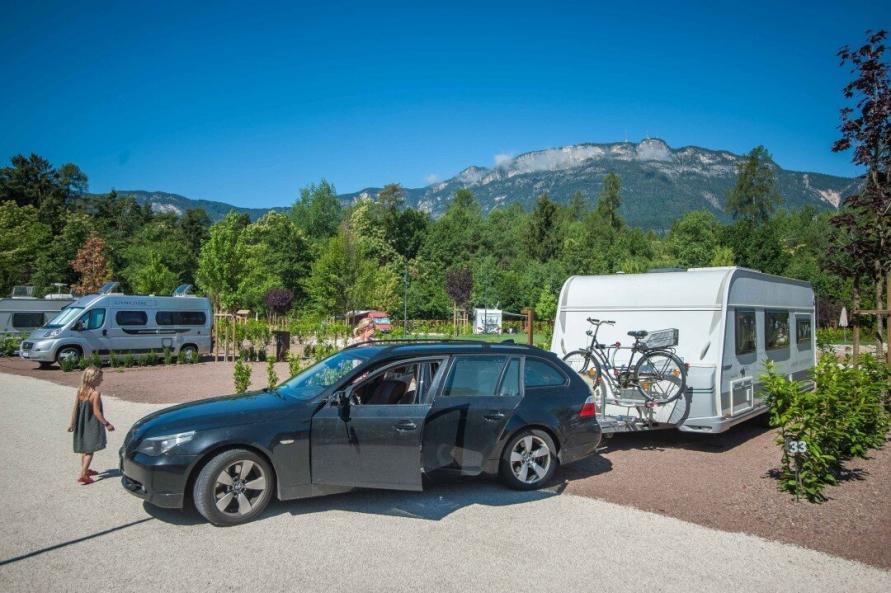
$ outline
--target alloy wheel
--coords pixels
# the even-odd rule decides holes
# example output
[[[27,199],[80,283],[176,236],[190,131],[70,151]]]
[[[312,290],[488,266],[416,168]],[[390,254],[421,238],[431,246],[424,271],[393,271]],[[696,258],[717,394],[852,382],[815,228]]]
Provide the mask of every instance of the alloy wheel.
[[[267,487],[267,481],[265,473],[260,465],[250,460],[238,460],[225,467],[217,477],[214,488],[214,503],[219,511],[227,515],[235,517],[241,517],[251,513],[255,506],[262,498]]]
[[[526,484],[532,484],[540,481],[547,475],[552,460],[549,446],[543,439],[535,435],[527,435],[517,441],[510,454],[510,468],[516,478]]]

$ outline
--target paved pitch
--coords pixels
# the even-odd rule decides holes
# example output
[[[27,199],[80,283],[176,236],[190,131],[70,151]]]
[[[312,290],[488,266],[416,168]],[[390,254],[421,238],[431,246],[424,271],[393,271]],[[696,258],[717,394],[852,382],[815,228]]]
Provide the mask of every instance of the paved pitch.
[[[90,486],[76,485],[77,463],[66,428],[74,396],[73,390],[30,378],[0,374],[0,526],[0,591],[328,591],[561,591],[665,591],[866,592],[891,591],[891,573],[821,553],[740,534],[720,532],[662,516],[586,498],[550,492],[516,493],[484,479],[434,487],[423,493],[364,491],[317,499],[273,504],[258,522],[234,528],[216,528],[202,522],[197,514],[152,509],[122,490],[116,475],[116,452],[131,423],[159,406],[105,400],[106,414],[119,430],[109,435],[109,448],[96,456],[95,469],[109,471],[110,477]]]

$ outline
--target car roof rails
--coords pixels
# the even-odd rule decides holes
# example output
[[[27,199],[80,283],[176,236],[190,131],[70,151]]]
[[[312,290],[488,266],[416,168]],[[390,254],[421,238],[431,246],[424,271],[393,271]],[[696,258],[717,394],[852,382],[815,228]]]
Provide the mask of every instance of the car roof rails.
[[[499,343],[492,343],[479,340],[465,339],[431,338],[397,338],[393,339],[370,340],[356,343],[346,346],[344,349],[366,346],[394,346],[402,344],[436,344],[447,345],[451,344],[466,345],[477,345],[486,348],[495,345],[503,345],[529,347],[523,344],[518,344],[511,339],[503,341]]]
[[[104,284],[102,286],[96,293],[102,295],[115,294],[123,294],[119,289],[120,283],[115,281],[111,281]]]
[[[193,287],[192,284],[185,283],[180,285],[175,288],[172,294],[173,297],[184,297],[195,296],[191,294]]]

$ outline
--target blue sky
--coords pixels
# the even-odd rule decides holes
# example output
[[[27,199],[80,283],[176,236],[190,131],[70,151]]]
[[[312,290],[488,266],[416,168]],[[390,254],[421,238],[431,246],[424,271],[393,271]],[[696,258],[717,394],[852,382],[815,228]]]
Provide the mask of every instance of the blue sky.
[[[848,156],[831,153],[847,74],[834,55],[841,45],[862,43],[865,29],[891,26],[891,5],[884,2],[665,3],[457,2],[258,3],[116,2],[4,2],[0,30],[5,86],[0,103],[0,157],[35,151],[57,164],[74,161],[89,175],[91,191],[104,192],[112,188],[159,190],[246,206],[289,205],[302,187],[325,176],[343,193],[395,181],[412,188],[452,175],[470,164],[492,166],[495,156],[582,142],[605,142],[660,137],[673,146],[696,145],[742,152],[763,143],[782,167],[850,176],[857,173]]]

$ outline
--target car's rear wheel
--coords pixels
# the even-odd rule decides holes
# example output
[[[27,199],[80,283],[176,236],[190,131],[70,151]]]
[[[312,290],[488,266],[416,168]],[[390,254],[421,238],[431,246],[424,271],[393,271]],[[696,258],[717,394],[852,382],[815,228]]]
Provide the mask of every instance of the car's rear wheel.
[[[275,490],[275,478],[271,467],[263,458],[251,451],[240,449],[232,449],[219,454],[209,461],[201,470],[194,484],[193,495],[195,505],[200,514],[213,524],[219,526],[226,526],[240,524],[253,520],[265,509],[272,497]]]
[[[536,429],[527,429],[520,432],[509,441],[503,452],[500,467],[500,473],[502,481],[511,488],[522,490],[533,490],[541,487],[551,479],[558,466],[557,449],[552,439],[546,432]]]

